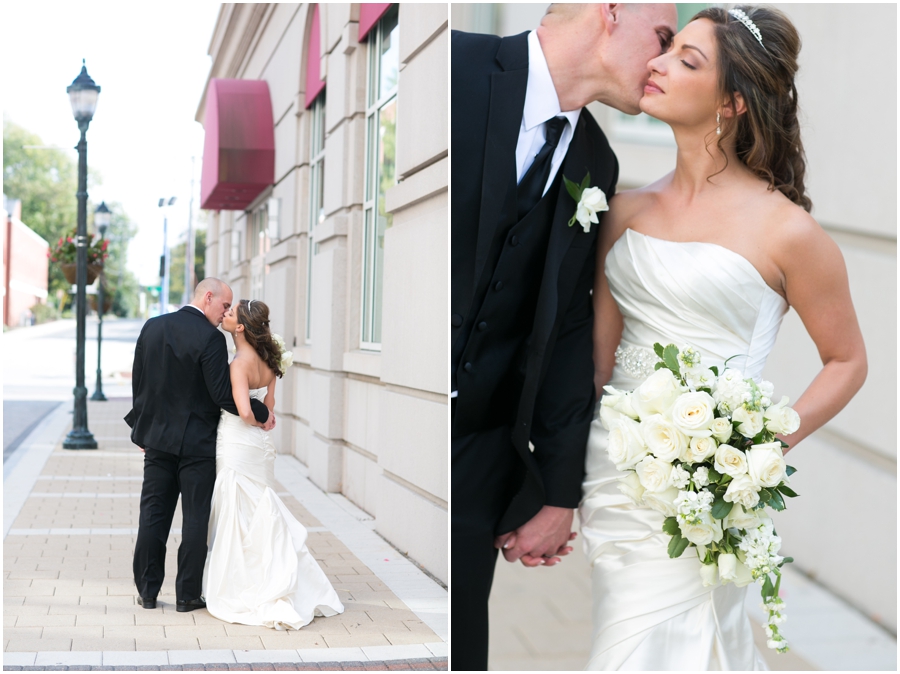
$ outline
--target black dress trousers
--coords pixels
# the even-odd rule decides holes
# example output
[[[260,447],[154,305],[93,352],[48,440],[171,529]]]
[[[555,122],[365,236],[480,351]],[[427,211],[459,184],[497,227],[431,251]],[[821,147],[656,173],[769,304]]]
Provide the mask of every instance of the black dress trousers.
[[[451,514],[451,560],[453,572],[452,626],[451,657],[454,671],[486,671],[488,655],[488,603],[498,552],[493,545],[497,526],[524,475],[525,467],[511,441],[509,426],[503,426],[452,439],[452,474],[455,494],[463,491],[460,482],[465,481],[467,498],[454,498]]]
[[[182,497],[182,541],[179,547],[176,581],[176,600],[190,600],[200,598],[202,590],[202,578],[207,552],[207,540],[212,496],[216,474],[215,457],[182,456],[146,448],[144,460],[144,477],[141,497],[139,533],[135,546],[133,569],[136,586],[141,597],[152,599],[157,597],[165,576],[166,545],[179,495]]]

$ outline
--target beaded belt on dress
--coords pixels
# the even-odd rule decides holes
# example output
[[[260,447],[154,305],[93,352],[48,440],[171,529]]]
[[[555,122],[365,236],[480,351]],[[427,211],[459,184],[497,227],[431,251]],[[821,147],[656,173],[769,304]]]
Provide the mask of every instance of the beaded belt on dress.
[[[636,379],[645,379],[655,372],[655,364],[661,361],[652,350],[636,346],[631,346],[623,347],[619,345],[615,352],[616,363],[628,374]]]

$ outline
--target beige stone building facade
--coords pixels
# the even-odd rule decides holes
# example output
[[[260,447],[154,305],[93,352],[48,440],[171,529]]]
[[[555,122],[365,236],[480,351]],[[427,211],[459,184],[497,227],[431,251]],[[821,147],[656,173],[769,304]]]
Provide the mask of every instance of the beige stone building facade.
[[[787,456],[798,471],[791,484],[800,495],[775,520],[785,553],[796,558],[795,566],[896,634],[897,623],[897,46],[897,5],[867,5],[864,13],[852,4],[773,4],[791,18],[801,35],[800,71],[797,79],[803,138],[808,161],[807,188],[814,205],[812,215],[840,246],[847,266],[852,296],[867,347],[870,369],[863,389],[840,414]],[[610,140],[620,162],[620,190],[642,186],[674,169],[676,147],[667,126],[644,115],[633,118],[596,103],[589,107]],[[795,401],[821,368],[816,349],[795,311],[788,312],[763,375]],[[451,8],[451,28],[510,36],[539,26],[547,4],[454,4]],[[682,24],[706,4],[678,5]]]
[[[314,483],[328,492],[342,494],[372,519],[379,534],[445,584],[448,579],[448,104],[448,9],[446,4],[262,4],[222,4],[209,49],[212,62],[209,80],[246,80],[266,83],[271,107],[268,136],[258,153],[262,157],[274,146],[274,174],[238,209],[209,210],[205,272],[229,282],[236,298],[260,298],[270,306],[272,328],[294,352],[294,365],[277,386],[275,446],[304,462]],[[221,181],[229,170],[224,149],[218,158],[219,195],[241,189]],[[212,87],[207,83],[195,118],[205,125]],[[217,131],[226,145],[223,118]],[[218,97],[219,114],[227,98]]]

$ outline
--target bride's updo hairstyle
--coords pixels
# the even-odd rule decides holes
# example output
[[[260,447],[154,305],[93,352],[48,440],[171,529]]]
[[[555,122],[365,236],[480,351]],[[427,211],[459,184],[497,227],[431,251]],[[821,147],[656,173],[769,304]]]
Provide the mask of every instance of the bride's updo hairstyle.
[[[245,327],[243,333],[247,341],[256,351],[260,357],[273,371],[277,377],[282,377],[284,373],[281,369],[281,350],[273,339],[269,326],[269,310],[266,304],[257,300],[250,301],[241,299],[236,308],[237,322]]]
[[[714,23],[719,65],[719,88],[723,98],[735,106],[734,91],[742,95],[747,111],[739,116],[721,120],[722,133],[716,142],[721,151],[723,142],[733,138],[738,158],[756,175],[769,183],[769,188],[779,190],[793,202],[809,212],[813,206],[805,190],[805,156],[801,139],[795,78],[798,68],[797,60],[801,45],[799,34],[786,16],[773,8],[738,5],[734,9],[743,11],[756,26],[762,39],[762,45],[744,23],[724,9],[713,7],[700,11],[691,20],[707,19]]]

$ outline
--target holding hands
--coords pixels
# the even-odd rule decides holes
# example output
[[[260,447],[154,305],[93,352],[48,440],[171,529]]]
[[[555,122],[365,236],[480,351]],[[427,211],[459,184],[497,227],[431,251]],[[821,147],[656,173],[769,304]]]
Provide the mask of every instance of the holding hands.
[[[562,557],[570,553],[574,549],[566,544],[577,538],[577,533],[571,531],[574,513],[572,509],[549,506],[544,506],[534,517],[516,530],[495,538],[495,547],[502,550],[503,555],[508,562],[519,560],[527,567],[552,566],[560,562]]]

